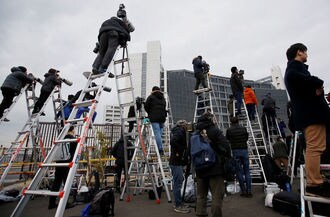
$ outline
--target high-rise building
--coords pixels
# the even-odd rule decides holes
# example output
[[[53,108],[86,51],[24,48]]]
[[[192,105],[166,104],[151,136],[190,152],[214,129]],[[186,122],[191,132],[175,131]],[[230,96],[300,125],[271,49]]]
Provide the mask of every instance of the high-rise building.
[[[167,71],[167,82],[168,94],[171,101],[171,108],[173,116],[173,120],[176,121],[180,119],[185,119],[189,121],[193,121],[196,99],[196,95],[192,92],[194,88],[195,82],[194,73],[191,71],[183,69],[184,70],[171,70]],[[229,127],[229,114],[227,108],[227,103],[229,99],[229,95],[232,94],[230,84],[230,79],[231,78],[213,75],[210,78],[211,87],[215,97],[213,105],[213,109],[221,128],[225,129]],[[244,80],[245,85],[249,84],[255,91],[259,103],[258,110],[260,116],[262,113],[262,109],[261,102],[267,93],[271,93],[276,102],[277,108],[277,116],[284,120],[287,120],[286,107],[288,99],[285,90],[281,90],[275,89],[273,85],[268,82],[262,83],[249,80]]]
[[[119,106],[111,105],[106,105],[104,108],[104,123],[121,123],[120,114],[120,110]]]

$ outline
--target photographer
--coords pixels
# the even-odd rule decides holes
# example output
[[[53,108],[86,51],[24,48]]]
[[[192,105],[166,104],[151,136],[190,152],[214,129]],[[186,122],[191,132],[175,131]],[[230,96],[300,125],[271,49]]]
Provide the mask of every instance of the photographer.
[[[120,4],[119,9],[117,13],[117,17],[112,17],[108,20],[104,21],[99,30],[98,40],[99,44],[99,48],[94,49],[94,52],[98,54],[92,66],[92,70],[93,74],[98,74],[105,73],[112,60],[118,46],[125,47],[128,40],[130,42],[130,32],[133,32],[135,29],[126,16],[125,6],[122,4]],[[108,77],[115,77],[111,72]]]
[[[60,85],[62,81],[58,74],[60,72],[57,70],[52,68],[44,75],[45,79],[45,80],[41,88],[40,95],[36,103],[32,112],[32,114],[34,114],[39,113],[40,109],[44,106],[44,104],[47,100],[56,85]]]
[[[198,56],[194,58],[192,62],[194,71],[194,73],[196,80],[195,91],[199,89],[199,85],[202,84],[203,88],[208,88],[206,81],[206,77],[208,72],[209,72],[209,64],[202,60],[202,56]]]
[[[136,97],[136,108],[138,113],[141,110],[142,106],[144,103],[144,99],[140,97]],[[136,117],[135,116],[136,112],[135,111],[134,105],[133,105],[129,107],[128,118]],[[134,123],[136,123],[136,121],[128,121],[129,125],[128,133],[129,131],[129,133],[132,132],[132,131],[134,127]]]
[[[17,67],[12,67],[11,70],[12,73],[7,76],[4,82],[1,87],[1,90],[3,95],[3,99],[0,105],[0,119],[3,116],[5,109],[9,108],[12,104],[15,96],[19,95],[19,94],[21,90],[26,84],[31,83],[35,80],[33,76],[27,75],[27,69],[23,66],[19,66]],[[9,121],[8,119],[4,119],[4,121]]]

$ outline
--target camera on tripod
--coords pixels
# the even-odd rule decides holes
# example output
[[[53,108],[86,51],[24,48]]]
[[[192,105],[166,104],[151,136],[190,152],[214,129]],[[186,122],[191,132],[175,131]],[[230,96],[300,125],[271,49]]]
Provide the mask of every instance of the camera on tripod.
[[[124,4],[120,4],[119,7],[118,11],[117,12],[117,17],[121,18],[125,18],[126,17],[126,13],[125,6]]]

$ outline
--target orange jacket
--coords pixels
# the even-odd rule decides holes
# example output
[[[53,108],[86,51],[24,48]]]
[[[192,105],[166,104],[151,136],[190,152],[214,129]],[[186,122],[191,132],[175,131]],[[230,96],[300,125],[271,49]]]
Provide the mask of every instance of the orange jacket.
[[[253,104],[258,105],[258,102],[255,94],[253,90],[251,89],[253,88],[250,88],[246,87],[244,91],[244,98],[245,104]]]

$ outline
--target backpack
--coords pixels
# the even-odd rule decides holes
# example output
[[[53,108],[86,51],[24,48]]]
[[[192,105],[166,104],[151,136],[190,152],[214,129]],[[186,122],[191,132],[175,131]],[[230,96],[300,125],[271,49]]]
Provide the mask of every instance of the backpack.
[[[67,161],[71,159],[70,148],[70,142],[68,142],[60,144],[58,149],[55,154],[54,161],[56,162],[60,162]]]
[[[107,190],[102,190],[98,193],[97,193],[93,199],[90,204],[90,214],[100,214],[104,217],[107,217],[109,214],[113,216],[114,214],[114,204],[115,200],[113,190],[111,189],[105,189]],[[110,211],[111,209],[111,213]]]
[[[190,139],[191,145],[191,159],[195,170],[199,170],[209,168],[213,166],[215,164],[216,160],[216,155],[214,151],[208,142],[204,139],[200,133],[197,132],[192,135]]]

